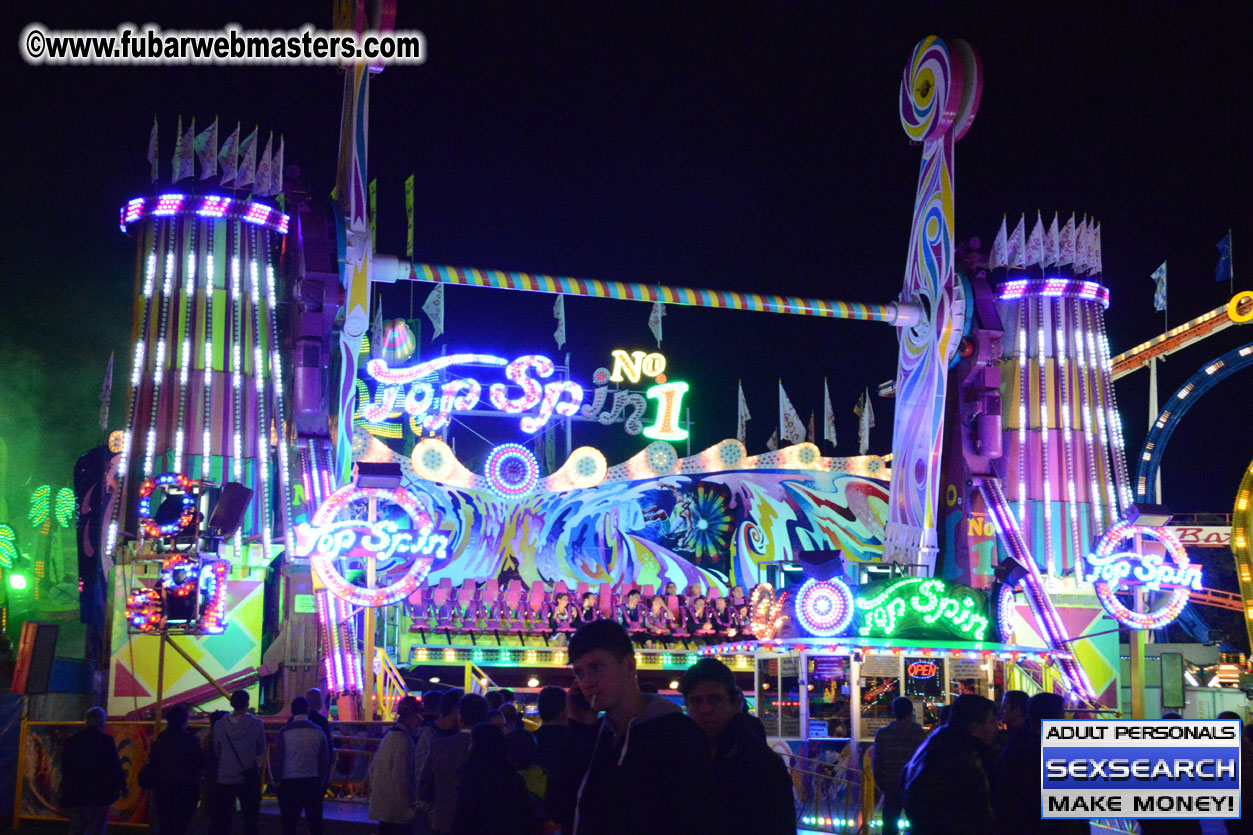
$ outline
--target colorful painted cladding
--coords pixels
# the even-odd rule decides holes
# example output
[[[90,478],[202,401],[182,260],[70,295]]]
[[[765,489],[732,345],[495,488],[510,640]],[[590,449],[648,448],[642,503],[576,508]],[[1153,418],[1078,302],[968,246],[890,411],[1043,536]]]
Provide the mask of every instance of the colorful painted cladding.
[[[270,230],[237,220],[179,216],[147,218],[139,230],[134,329],[121,474],[126,480],[126,494],[131,504],[121,513],[134,514],[134,495],[141,480],[170,470],[217,482],[240,481],[256,490],[241,535],[270,541],[275,530],[284,528],[271,515],[269,496],[286,496],[286,451],[282,444],[282,386],[274,311],[277,291],[274,264],[277,253]],[[130,530],[129,514],[119,520]],[[108,549],[116,543],[111,534]]]
[[[760,562],[786,559],[796,551],[842,548],[849,563],[880,560],[887,503],[886,483],[857,476],[819,471],[739,470],[697,475],[672,475],[563,493],[534,494],[521,500],[505,500],[490,493],[414,479],[407,486],[439,519],[439,529],[451,537],[448,557],[432,566],[427,583],[519,577],[525,582],[649,583],[658,588],[672,580],[681,588],[691,583],[724,590],[732,583],[755,584]]]

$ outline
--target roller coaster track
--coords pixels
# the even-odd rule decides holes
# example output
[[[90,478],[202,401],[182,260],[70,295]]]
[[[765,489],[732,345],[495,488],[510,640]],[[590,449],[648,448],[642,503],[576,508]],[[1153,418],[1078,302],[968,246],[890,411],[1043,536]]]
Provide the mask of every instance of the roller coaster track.
[[[1244,612],[1245,606],[1241,594],[1222,590],[1207,588],[1191,591],[1189,602],[1196,605],[1202,605],[1225,609],[1233,611]]]
[[[1153,359],[1169,355],[1204,339],[1235,324],[1244,324],[1234,320],[1231,314],[1233,306],[1238,319],[1253,314],[1253,294],[1243,292],[1238,294],[1228,303],[1167,331],[1112,358],[1112,379],[1116,380],[1145,366]]]

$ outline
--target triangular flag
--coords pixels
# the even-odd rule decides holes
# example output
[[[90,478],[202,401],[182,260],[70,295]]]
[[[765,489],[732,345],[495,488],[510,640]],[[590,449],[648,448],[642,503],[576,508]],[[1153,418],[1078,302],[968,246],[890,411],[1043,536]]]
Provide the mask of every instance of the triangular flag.
[[[1008,238],[1005,215],[1003,215],[1002,222],[994,240],[989,257],[989,271],[1008,265],[1007,253],[1008,243]]]
[[[1154,309],[1158,311],[1165,311],[1167,306],[1167,264],[1165,261],[1151,274],[1151,279],[1155,282],[1154,303]]]
[[[1229,230],[1222,240],[1216,245],[1220,255],[1215,271],[1215,281],[1231,281],[1233,277],[1233,271],[1231,231]]]
[[[776,428],[766,443],[767,450],[776,451],[779,446],[779,430]]]
[[[824,399],[823,438],[831,443],[833,449],[837,444],[836,433],[833,412],[829,390],[826,379],[824,377]]]
[[[746,424],[751,418],[743,391],[742,386],[742,381],[737,385],[738,391],[737,414],[737,433],[736,438],[742,444],[746,444]]]
[[[859,419],[859,455],[865,455],[869,448],[869,431],[875,424],[873,408],[867,388],[854,410]]]
[[[662,341],[662,317],[666,315],[665,307],[662,302],[656,301],[652,307],[648,323],[649,328],[655,339],[659,348]]]
[[[237,122],[237,127],[227,139],[222,144],[218,157],[221,167],[220,185],[228,185],[233,183],[237,175],[238,165],[238,151],[240,127]]]
[[[178,125],[178,137],[172,162],[171,182],[176,183],[185,178],[194,176],[193,159],[193,153],[195,130],[195,122],[193,118],[190,128],[184,133],[180,115]]]
[[[271,181],[272,171],[271,167],[272,137],[271,131],[267,138],[267,142],[258,161],[254,193],[258,196],[268,196],[271,192]]]
[[[150,135],[147,154],[147,161],[149,162],[151,170],[151,180],[154,184],[157,181],[159,168],[158,159],[158,124],[156,116],[154,114],[154,120]]]
[[[1007,263],[1010,268],[1021,268],[1025,266],[1025,214],[1020,216],[1020,219],[1009,239],[1007,253]]]
[[[1025,258],[1025,266],[1043,265],[1044,253],[1044,228],[1041,216],[1038,210],[1036,221],[1026,241]]]
[[[285,173],[284,162],[284,137],[280,134],[280,144],[276,153],[272,156],[270,169],[271,187],[269,191],[269,196],[276,196],[281,195],[284,189],[284,177]]]
[[[780,411],[780,438],[794,443],[803,443],[805,439],[805,427],[787,395],[780,380],[779,385]]]
[[[807,442],[811,443],[815,443],[815,414],[811,409],[811,412],[807,428]]]
[[[1056,211],[1045,237],[1045,259],[1043,263],[1044,266],[1054,266],[1060,264],[1060,242],[1059,219],[1058,214]]]
[[[1076,236],[1075,217],[1073,212],[1065,226],[1061,229],[1060,238],[1060,257],[1058,262],[1060,266],[1074,266],[1076,256]]]
[[[405,181],[405,204],[407,224],[406,257],[411,260],[413,259],[414,245],[414,195],[415,175],[411,174]],[[564,334],[561,341],[564,342]]]
[[[256,179],[256,146],[258,129],[254,126],[254,131],[242,141],[239,150],[239,163],[234,182],[235,187],[241,187],[254,184]]]
[[[444,284],[440,283],[430,294],[423,305],[422,309],[432,323],[433,330],[431,338],[432,342],[444,332]]]
[[[553,314],[557,321],[557,327],[554,333],[554,337],[558,348],[562,347],[566,340],[566,328],[564,302],[564,294],[559,294],[554,304]]]
[[[1100,225],[1098,222],[1092,230],[1089,257],[1089,272],[1093,275],[1100,275],[1103,271],[1103,265],[1101,249],[1101,232]]]
[[[370,330],[369,338],[370,344],[370,354],[372,358],[377,358],[381,356],[383,348],[384,326],[382,314],[382,300],[380,295],[375,304],[375,315]]]
[[[194,152],[200,166],[201,172],[200,180],[206,179],[217,175],[217,156],[218,152],[217,137],[218,120],[216,116],[210,127],[196,136],[194,144]]]
[[[1089,267],[1089,234],[1088,219],[1086,214],[1077,229],[1075,239],[1075,253],[1074,270],[1076,276],[1086,273]]]
[[[107,432],[110,402],[113,377],[114,359],[114,353],[111,352],[101,389],[100,396],[100,404],[99,425],[102,433]]]

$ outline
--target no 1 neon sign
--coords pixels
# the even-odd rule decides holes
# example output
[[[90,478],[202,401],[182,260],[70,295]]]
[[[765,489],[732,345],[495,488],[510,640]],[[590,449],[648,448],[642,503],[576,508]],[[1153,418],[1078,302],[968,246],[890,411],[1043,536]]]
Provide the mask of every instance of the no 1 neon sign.
[[[315,512],[311,525],[302,525],[297,528],[297,555],[307,557],[316,576],[330,592],[356,606],[377,607],[395,603],[410,595],[425,578],[433,562],[447,554],[448,536],[435,533],[436,522],[410,493],[402,489],[358,488],[353,484],[335,491]],[[343,558],[361,558],[387,561],[396,557],[409,562],[406,572],[390,585],[374,589],[362,588],[347,580],[340,572],[337,563]],[[352,503],[364,499],[390,503],[402,508],[414,527],[404,530],[394,520],[383,520],[372,523],[357,519],[337,519]]]

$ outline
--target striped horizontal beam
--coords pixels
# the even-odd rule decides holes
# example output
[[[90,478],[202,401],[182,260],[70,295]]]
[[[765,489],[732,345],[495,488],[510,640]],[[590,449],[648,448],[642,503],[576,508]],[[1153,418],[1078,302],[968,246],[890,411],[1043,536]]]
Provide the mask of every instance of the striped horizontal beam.
[[[789,296],[772,295],[531,274],[518,272],[411,263],[385,256],[376,256],[373,280],[385,283],[406,280],[629,301],[652,302],[719,309],[767,312],[828,318],[881,322],[898,326],[909,326],[917,322],[919,314],[917,307],[897,303],[871,304]]]

